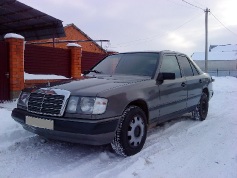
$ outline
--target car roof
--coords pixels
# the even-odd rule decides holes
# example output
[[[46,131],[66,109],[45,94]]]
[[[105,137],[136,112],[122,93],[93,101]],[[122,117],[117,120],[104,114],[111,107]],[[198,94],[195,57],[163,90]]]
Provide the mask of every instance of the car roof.
[[[175,54],[186,55],[186,54],[175,51],[167,50],[163,50],[159,51],[136,51],[126,52],[116,53],[119,54],[125,54],[140,53],[155,53],[168,54],[166,53],[171,54]]]

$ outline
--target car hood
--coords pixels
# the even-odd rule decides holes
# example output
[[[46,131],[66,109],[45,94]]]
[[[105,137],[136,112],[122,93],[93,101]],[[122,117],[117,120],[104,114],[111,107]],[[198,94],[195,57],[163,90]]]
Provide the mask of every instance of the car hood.
[[[149,80],[151,79],[146,77],[132,76],[99,76],[97,77],[83,77],[79,79],[75,80],[66,80],[59,82],[49,83],[47,84],[47,88],[55,89],[59,89],[66,90],[71,92],[71,95],[90,96],[95,96],[102,92],[108,91],[114,89],[125,86],[134,84],[142,81]],[[45,86],[40,87],[45,89]]]

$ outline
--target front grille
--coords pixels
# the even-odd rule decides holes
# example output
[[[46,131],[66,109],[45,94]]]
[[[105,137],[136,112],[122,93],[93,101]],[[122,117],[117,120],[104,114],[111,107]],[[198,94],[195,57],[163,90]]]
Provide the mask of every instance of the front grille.
[[[31,112],[39,114],[50,115],[57,116],[61,116],[63,113],[65,106],[65,104],[67,97],[66,95],[50,94],[45,93],[47,92],[33,92],[35,93],[31,93],[28,102],[28,111]],[[43,91],[45,91],[44,89]]]

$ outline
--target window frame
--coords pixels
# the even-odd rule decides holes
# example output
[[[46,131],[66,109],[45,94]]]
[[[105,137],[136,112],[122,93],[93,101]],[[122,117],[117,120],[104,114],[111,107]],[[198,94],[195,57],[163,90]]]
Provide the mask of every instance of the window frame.
[[[197,74],[197,75],[194,74],[194,71],[193,72],[193,76],[195,76],[200,75],[200,72],[196,67],[192,61],[188,58],[187,58],[189,62],[192,69],[192,70],[195,70]]]
[[[190,60],[186,55],[182,54],[177,54],[176,57],[177,55],[177,59],[181,68],[182,73],[183,77],[190,77],[195,76],[193,70],[193,69],[190,62],[192,62]],[[181,60],[183,60],[178,57],[186,58],[188,62],[191,69],[192,75],[187,75],[189,76],[186,75],[181,61]]]
[[[182,69],[179,62],[176,54],[168,53],[164,53],[161,60],[159,68],[159,73],[162,73],[161,69],[163,62],[164,61],[166,56],[171,56],[175,58],[178,65],[178,66],[180,73],[180,77],[177,78],[175,75],[175,79],[178,79],[183,78]],[[174,72],[173,72],[173,73],[177,74]]]

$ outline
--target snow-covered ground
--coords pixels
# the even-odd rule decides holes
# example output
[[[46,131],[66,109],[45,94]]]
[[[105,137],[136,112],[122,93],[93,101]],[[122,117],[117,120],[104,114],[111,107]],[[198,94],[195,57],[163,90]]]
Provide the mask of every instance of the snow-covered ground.
[[[126,158],[120,157],[110,152],[109,147],[103,146],[90,146],[54,141],[45,141],[36,135],[26,131],[17,123],[10,116],[12,108],[16,106],[15,102],[0,104],[0,178],[7,178],[30,177],[35,178],[40,177],[45,178],[49,177],[56,178],[85,178],[89,177],[104,178],[118,177],[123,178],[139,177],[143,178],[184,178],[236,178],[237,176],[237,79],[233,77],[222,77],[215,78],[214,87],[215,93],[210,103],[209,113],[207,118],[204,122],[195,121],[186,116],[170,122],[149,131],[147,140],[142,151],[136,155]]]

